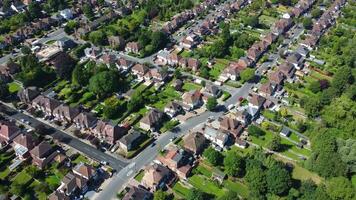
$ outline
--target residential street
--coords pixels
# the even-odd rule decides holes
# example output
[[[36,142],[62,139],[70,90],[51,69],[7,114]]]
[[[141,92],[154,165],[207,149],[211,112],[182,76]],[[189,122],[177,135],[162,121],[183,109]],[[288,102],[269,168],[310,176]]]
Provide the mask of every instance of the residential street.
[[[57,139],[64,143],[81,152],[85,154],[91,158],[100,162],[101,161],[107,161],[112,168],[118,171],[119,171],[127,165],[124,161],[120,160],[109,155],[83,142],[78,139],[67,134],[60,130],[56,129],[55,128],[53,133],[49,133],[53,136],[52,137]],[[19,121],[22,119],[28,120],[33,128],[39,125],[39,124],[43,124],[45,127],[50,128],[49,126],[30,116],[23,113],[21,113],[14,109],[2,103],[1,102],[1,106],[9,112],[4,111],[6,112],[4,113],[8,113],[10,117]]]

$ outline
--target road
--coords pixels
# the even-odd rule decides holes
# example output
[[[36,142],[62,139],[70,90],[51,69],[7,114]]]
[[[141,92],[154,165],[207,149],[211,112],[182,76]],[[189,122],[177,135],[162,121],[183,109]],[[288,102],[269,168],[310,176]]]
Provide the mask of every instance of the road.
[[[89,157],[97,161],[107,161],[112,168],[119,171],[125,167],[128,163],[113,157],[87,144],[74,137],[71,136],[62,131],[57,129],[53,129],[54,131],[50,133],[53,138],[55,138],[71,147],[83,153]],[[16,110],[5,104],[1,103],[2,108],[5,108],[4,112],[10,117],[14,119],[19,121],[22,119],[28,120],[31,124],[29,125],[34,128],[41,124],[48,128],[53,128],[42,122],[24,113],[19,112]]]

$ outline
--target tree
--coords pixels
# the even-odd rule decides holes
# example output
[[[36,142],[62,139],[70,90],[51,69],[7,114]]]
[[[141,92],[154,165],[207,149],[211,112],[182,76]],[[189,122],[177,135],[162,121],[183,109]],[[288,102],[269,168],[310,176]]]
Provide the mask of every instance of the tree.
[[[209,70],[206,66],[202,66],[200,69],[200,76],[206,79],[208,79],[210,74],[209,75]]]
[[[334,177],[336,178],[331,178],[329,182],[327,184],[326,191],[331,198],[331,199],[336,200],[341,200],[353,199],[356,197],[355,190],[355,189],[352,184],[351,181],[344,177]]]
[[[208,195],[201,191],[197,189],[193,188],[194,189],[191,189],[187,196],[187,200],[204,200],[208,199],[207,197]]]
[[[9,87],[7,84],[0,80],[0,99],[2,99],[2,100],[6,98],[10,94]]]
[[[80,65],[82,64],[77,64],[73,70],[72,75],[72,83],[75,85],[81,86],[83,87],[88,85],[89,81],[89,80],[92,75],[87,69],[86,66]]]
[[[321,86],[319,81],[312,81],[309,85],[309,91],[310,89],[313,93],[317,93],[321,91]]]
[[[206,108],[210,111],[214,110],[216,107],[218,103],[217,102],[216,98],[214,97],[209,97],[206,104]]]
[[[94,18],[94,13],[90,5],[91,4],[84,4],[83,8],[83,12],[86,17],[91,20],[92,19]]]
[[[237,176],[242,175],[242,174],[244,170],[244,162],[243,158],[242,158],[234,152],[233,151],[229,151],[224,159],[224,165],[226,173],[230,176]]]
[[[222,154],[211,147],[210,147],[205,150],[204,149],[203,155],[208,161],[210,163],[215,166],[220,165],[223,159],[223,155]]]
[[[154,195],[154,200],[166,200],[168,197],[168,195],[164,192],[161,190],[159,190],[155,192]]]
[[[174,77],[177,79],[180,79],[182,77],[182,73],[181,73],[180,69],[175,69],[174,73]]]
[[[99,31],[94,31],[89,34],[89,39],[93,44],[98,45],[104,45],[106,42],[106,38],[107,40],[105,32],[101,30],[97,30]]]
[[[277,164],[275,164],[267,170],[266,175],[266,177],[268,189],[269,192],[274,194],[279,195],[286,194],[289,190],[292,184],[290,173],[288,171]]]
[[[325,191],[324,188],[316,185],[315,184],[312,180],[308,180],[303,182],[302,183],[300,189],[301,195],[302,196],[297,199],[306,200],[314,199],[321,200],[330,200],[330,198]]]
[[[3,4],[2,2],[3,6],[4,11],[9,11],[11,8],[11,0],[3,0]]]
[[[224,192],[226,193],[222,196],[217,199],[219,200],[238,200],[240,199],[237,193],[233,191],[228,190],[230,191],[226,192]]]
[[[144,103],[144,99],[141,92],[143,91],[136,90],[131,97],[129,103],[128,101],[127,108],[129,112],[132,112],[138,110],[142,107],[143,107]]]
[[[119,86],[119,83],[118,78],[116,74],[109,71],[103,71],[105,72],[101,72],[90,78],[89,83],[89,89],[96,94],[101,97],[109,94],[117,90]]]
[[[338,69],[333,78],[331,85],[340,92],[344,90],[348,84],[350,84],[354,81],[353,78],[351,69],[348,67],[343,67],[339,69]]]
[[[277,151],[277,152],[282,150],[281,137],[279,135],[275,134],[270,142],[267,144],[267,148],[273,151]]]
[[[259,24],[259,17],[256,15],[252,15],[254,16],[248,16],[244,18],[243,17],[243,21],[245,25],[245,26],[249,26],[253,28],[256,28]]]
[[[310,117],[317,117],[320,113],[321,107],[322,107],[321,103],[319,99],[314,97],[306,97],[302,98],[300,103],[301,105],[305,110],[306,114]]]
[[[307,17],[304,18],[302,23],[303,23],[304,28],[309,30],[312,29],[313,23],[311,18]]]
[[[71,56],[66,53],[62,53],[56,57],[56,62],[54,65],[57,76],[62,79],[70,79],[72,74],[73,69],[75,66],[75,61]]]
[[[265,132],[263,130],[258,127],[254,125],[250,125],[248,128],[248,131],[249,135],[257,137],[265,135]]]
[[[319,18],[322,14],[323,12],[318,8],[316,8],[312,10],[311,13],[312,18]]]
[[[41,7],[39,3],[35,1],[31,2],[28,6],[28,10],[31,17],[33,19],[39,18],[41,15],[42,8]]]
[[[241,80],[244,81],[244,82],[253,80],[255,76],[255,70],[251,68],[247,68],[243,70],[240,74]]]
[[[28,55],[32,53],[31,49],[27,46],[23,46],[21,49],[21,53],[25,55]]]
[[[267,186],[266,177],[265,173],[263,169],[259,167],[253,167],[249,170],[248,170],[246,175],[245,178],[246,181],[251,193],[259,197],[265,195],[267,191]]]

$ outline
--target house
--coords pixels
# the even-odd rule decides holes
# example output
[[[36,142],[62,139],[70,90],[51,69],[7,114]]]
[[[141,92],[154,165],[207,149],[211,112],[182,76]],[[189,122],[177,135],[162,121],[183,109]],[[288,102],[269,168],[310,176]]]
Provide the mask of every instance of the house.
[[[285,137],[289,137],[291,133],[290,129],[285,126],[284,125],[281,131],[280,130],[280,135]]]
[[[68,172],[62,179],[61,181],[61,185],[57,188],[57,191],[61,193],[67,195],[65,196],[70,196],[74,194],[74,192],[78,190],[82,191],[82,193],[84,193],[86,192],[88,188],[87,183],[88,181],[84,178],[72,172]]]
[[[132,68],[132,70],[131,68],[133,74],[138,76],[138,78],[143,79],[144,75],[149,71],[149,69],[146,65],[140,64],[135,64]]]
[[[299,45],[296,51],[296,52],[305,58],[306,57],[309,55],[309,50],[305,47],[303,45]]]
[[[14,138],[13,143],[12,145],[15,151],[16,157],[17,155],[20,159],[24,159],[28,157],[29,155],[29,151],[33,149],[35,145],[36,144],[34,139],[30,133],[21,133],[16,137]]]
[[[127,70],[131,68],[133,66],[134,62],[131,61],[121,57],[121,58],[118,59],[116,65],[120,71],[120,69],[127,71],[125,70]]]
[[[128,191],[122,199],[123,200],[151,200],[153,198],[153,194],[150,192],[140,187],[132,186],[130,186]]]
[[[273,33],[269,33],[262,39],[266,42],[267,42],[268,45],[270,45],[277,40],[278,37],[279,36]]]
[[[155,164],[150,165],[145,169],[145,173],[142,179],[141,184],[148,189],[153,192],[159,189],[164,188],[169,181],[172,176],[172,174],[170,170],[166,167],[162,165],[154,163]]]
[[[73,13],[71,9],[63,9],[65,10],[61,10],[59,14],[60,14],[60,17],[61,15],[64,19],[68,20],[73,19]]]
[[[146,80],[150,80],[151,78],[155,81],[157,82],[161,82],[166,80],[168,76],[168,73],[166,71],[155,68],[153,68],[149,70],[144,76]]]
[[[66,123],[72,123],[72,122],[77,115],[79,114],[79,110],[77,108],[73,108],[65,104],[61,104],[60,106],[56,107],[53,111],[53,116],[54,116],[56,120]]]
[[[124,136],[118,141],[120,149],[121,149],[125,152],[128,152],[134,149],[138,146],[140,141],[142,137],[142,134],[140,132],[136,131],[133,131]]]
[[[160,124],[165,114],[157,109],[151,109],[146,116],[143,117],[140,121],[140,128],[147,131],[155,131],[158,126],[160,126]]]
[[[265,98],[257,94],[252,94],[252,95],[249,101],[249,106],[251,107],[255,107],[256,109],[260,109],[263,105],[266,100]]]
[[[166,114],[172,118],[176,116],[177,114],[182,112],[182,106],[176,102],[174,101],[169,102],[166,106],[165,105],[164,111]]]
[[[102,141],[107,143],[111,145],[113,145],[119,138],[123,136],[126,132],[125,128],[121,127],[117,125],[113,125],[111,122],[107,122],[102,120],[98,120],[100,121],[97,121],[95,128],[92,129],[92,133],[98,138]]]
[[[289,29],[293,22],[291,18],[287,19],[285,18],[281,18],[283,19],[278,20],[274,25],[272,29],[272,32],[277,35],[283,34],[284,33]]]
[[[21,131],[20,128],[18,128],[14,122],[5,121],[1,121],[0,124],[0,143],[2,142],[9,143],[18,135],[19,135]]]
[[[18,73],[21,69],[20,65],[12,61],[7,62],[5,65],[0,65],[0,73],[6,76],[11,77],[16,73]]]
[[[196,72],[199,68],[201,64],[200,61],[194,58],[188,58],[187,61],[187,67],[193,71]]]
[[[111,47],[115,49],[120,50],[124,48],[125,47],[125,43],[126,43],[124,39],[125,38],[123,38],[119,36],[109,36],[108,38],[108,42],[110,46]]]
[[[202,131],[204,135],[204,137],[213,143],[217,145],[221,148],[224,148],[226,143],[227,143],[229,136],[227,132],[217,130],[209,126],[204,126],[202,129]]]
[[[241,109],[243,110],[237,110],[235,114],[236,119],[242,123],[245,128],[251,121],[252,117],[245,109]]]
[[[126,52],[130,52],[133,53],[138,54],[142,47],[141,46],[138,42],[128,42],[126,45],[125,50]]]
[[[180,91],[181,91],[183,86],[183,81],[181,79],[177,79],[173,81],[172,86],[175,90]]]
[[[283,62],[279,67],[279,71],[283,73],[285,77],[290,78],[292,78],[294,75],[296,71],[296,70],[293,64],[292,64],[288,62]]]
[[[34,98],[36,98],[40,93],[37,88],[38,87],[29,87],[22,89],[19,91],[18,91],[17,95],[21,102],[25,103],[26,104],[30,104]]]
[[[81,162],[80,161],[73,169],[73,173],[87,180],[88,181],[93,179],[94,181],[98,176],[97,171],[91,166],[85,163]]]
[[[244,140],[239,139],[241,138],[236,138],[235,141],[235,146],[239,147],[240,148],[244,149],[248,147],[248,143]]]
[[[209,97],[214,97],[216,98],[220,96],[222,92],[216,85],[210,84],[206,84],[206,86],[205,87],[201,89],[201,93],[204,95],[211,96]]]
[[[182,149],[180,149],[176,147],[171,147],[166,151],[165,155],[161,156],[158,157],[158,159],[162,164],[166,166],[173,171],[176,172],[179,177],[185,180],[190,173],[192,169],[192,157],[186,152]]]
[[[108,53],[104,53],[100,58],[99,60],[101,60],[99,61],[105,64],[109,67],[111,65],[115,64],[117,60],[116,56],[113,54]]]
[[[229,67],[226,67],[220,76],[219,79],[220,80],[224,82],[230,79],[233,80],[237,80],[238,76],[239,78],[240,72],[235,66],[231,65],[227,66]]]
[[[182,57],[180,56],[175,53],[172,53],[168,55],[167,58],[167,64],[173,66],[174,66],[178,65],[179,61]]]
[[[275,85],[268,81],[268,82],[265,83],[260,86],[259,90],[259,94],[264,97],[268,97],[273,95],[276,89]]]
[[[237,120],[233,118],[226,116],[225,116],[221,118],[220,117],[219,122],[220,122],[219,127],[220,130],[226,131],[233,135],[236,138],[240,135],[243,130],[243,127],[241,123]]]
[[[74,48],[77,44],[71,39],[67,37],[63,37],[56,41],[55,45],[57,46],[63,51]]]
[[[42,169],[50,162],[54,159],[53,158],[58,154],[57,150],[56,152],[49,143],[45,141],[42,142],[31,150],[30,153],[30,154],[32,158],[32,164]]]
[[[99,47],[91,47],[84,49],[85,56],[88,58],[92,59],[96,59],[100,57],[102,51],[101,50]]]
[[[187,110],[191,110],[196,108],[197,107],[201,105],[202,101],[202,96],[199,90],[194,90],[187,92],[183,94],[182,99],[184,105],[183,108]]]
[[[274,84],[278,85],[282,85],[283,82],[285,78],[284,74],[278,70],[276,71],[275,71],[269,74],[268,77],[269,81]]]
[[[302,64],[304,59],[303,58],[300,54],[295,52],[296,53],[293,53],[286,58],[287,61],[292,64],[295,68],[299,70],[300,69],[302,68]]]
[[[74,125],[78,128],[83,130],[87,130],[92,128],[96,125],[97,119],[97,118],[92,115],[92,114],[84,112],[80,113],[73,119],[73,121]]]
[[[48,199],[51,200],[70,200],[70,197],[67,196],[63,193],[57,190],[55,191],[49,195]]]
[[[187,151],[195,155],[200,155],[203,151],[206,146],[206,140],[203,134],[199,132],[190,132],[190,133],[186,135],[183,139],[184,147]]]

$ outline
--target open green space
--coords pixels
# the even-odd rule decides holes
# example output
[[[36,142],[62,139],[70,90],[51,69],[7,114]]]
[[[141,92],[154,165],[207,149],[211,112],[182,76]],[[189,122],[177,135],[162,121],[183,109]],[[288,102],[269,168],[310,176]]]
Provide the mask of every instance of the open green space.
[[[16,93],[21,89],[21,87],[18,83],[14,82],[12,82],[8,84],[9,90],[11,94]]]
[[[197,89],[199,90],[203,87],[195,83],[189,82],[185,82],[182,88],[183,88],[184,91],[188,92],[193,90],[197,90]]]

